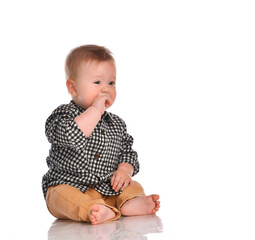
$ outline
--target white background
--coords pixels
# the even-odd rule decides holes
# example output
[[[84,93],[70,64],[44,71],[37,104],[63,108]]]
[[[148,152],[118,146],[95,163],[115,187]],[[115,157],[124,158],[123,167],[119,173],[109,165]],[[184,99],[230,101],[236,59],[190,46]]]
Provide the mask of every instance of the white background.
[[[44,134],[45,120],[57,106],[70,101],[65,84],[64,65],[65,57],[72,48],[85,44],[98,44],[108,47],[114,54],[117,64],[117,86],[118,94],[115,104],[109,110],[119,115],[126,121],[129,133],[135,138],[134,149],[138,151],[142,171],[134,178],[142,183],[147,193],[159,193],[161,197],[162,207],[158,215],[163,222],[166,239],[254,239],[255,210],[254,175],[255,114],[254,109],[255,74],[254,70],[255,58],[255,13],[254,1],[241,0],[187,1],[182,0],[170,1],[122,1],[118,0],[98,1],[0,1],[0,13],[1,119],[0,129],[1,137],[1,218],[3,222],[0,234],[1,239],[47,239],[47,232],[54,219],[47,211],[41,189],[41,177],[47,171],[46,160],[50,146]]]

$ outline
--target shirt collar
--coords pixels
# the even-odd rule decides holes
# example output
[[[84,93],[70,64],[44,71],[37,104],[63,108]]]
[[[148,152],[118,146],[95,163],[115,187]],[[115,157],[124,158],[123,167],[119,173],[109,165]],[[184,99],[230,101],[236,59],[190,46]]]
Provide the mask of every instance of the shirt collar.
[[[71,106],[72,105],[79,110],[80,113],[84,112],[86,109],[82,107],[76,103],[72,100],[70,102]],[[113,117],[112,114],[106,111],[105,111],[101,117],[102,121],[103,120],[106,118],[107,118],[113,121]]]
[[[72,100],[70,101],[70,105],[74,106],[77,110],[78,109],[79,112],[81,113],[85,111],[85,108],[82,107],[76,103]]]

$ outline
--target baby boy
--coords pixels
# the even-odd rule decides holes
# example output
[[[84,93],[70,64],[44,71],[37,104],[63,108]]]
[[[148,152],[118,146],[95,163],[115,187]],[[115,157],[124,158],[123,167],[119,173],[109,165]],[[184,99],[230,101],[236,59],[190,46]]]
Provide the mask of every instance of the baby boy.
[[[95,224],[116,220],[122,215],[127,216],[154,214],[159,210],[160,204],[158,194],[146,196],[142,187],[138,182],[132,180],[132,176],[139,172],[139,163],[137,159],[137,153],[132,149],[133,139],[128,133],[124,121],[116,115],[106,111],[114,102],[116,97],[116,72],[115,61],[110,51],[104,47],[95,45],[85,45],[73,49],[67,57],[65,66],[66,76],[66,86],[72,98],[69,104],[64,104],[55,109],[46,121],[46,135],[51,146],[47,159],[48,171],[43,177],[42,184],[44,195],[48,209],[53,216],[60,219],[71,219],[77,221],[86,221]]]

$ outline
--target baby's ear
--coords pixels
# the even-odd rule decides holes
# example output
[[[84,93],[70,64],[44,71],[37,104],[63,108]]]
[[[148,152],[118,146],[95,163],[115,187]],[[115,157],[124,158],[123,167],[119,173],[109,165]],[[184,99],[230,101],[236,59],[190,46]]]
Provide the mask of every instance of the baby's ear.
[[[73,97],[77,97],[78,96],[75,84],[75,81],[71,79],[67,79],[66,84],[68,91]]]

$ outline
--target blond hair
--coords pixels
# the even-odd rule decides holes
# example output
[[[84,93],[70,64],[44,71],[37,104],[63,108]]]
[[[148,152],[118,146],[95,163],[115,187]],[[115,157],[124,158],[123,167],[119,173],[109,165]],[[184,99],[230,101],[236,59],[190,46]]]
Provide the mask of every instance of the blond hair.
[[[94,45],[83,45],[78,47],[71,50],[67,56],[65,63],[65,67],[66,79],[71,79],[75,80],[77,76],[77,72],[79,65],[83,62],[87,62],[94,61],[98,62],[109,61],[109,60],[115,62],[115,61],[110,50],[102,46]]]

